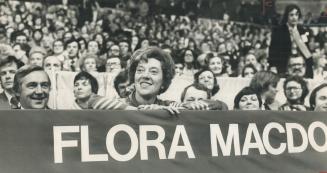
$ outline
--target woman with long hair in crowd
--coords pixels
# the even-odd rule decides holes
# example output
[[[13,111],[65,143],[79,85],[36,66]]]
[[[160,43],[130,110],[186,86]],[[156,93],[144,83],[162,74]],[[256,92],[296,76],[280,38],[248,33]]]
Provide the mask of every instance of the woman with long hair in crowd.
[[[241,77],[246,78],[252,78],[257,72],[257,70],[253,64],[248,64],[244,66],[242,72]]]
[[[213,53],[208,53],[206,57],[206,63],[208,68],[214,73],[215,77],[228,77],[228,74],[226,72],[226,67],[224,63],[224,59],[222,57],[218,56]]]
[[[227,104],[222,101],[216,99],[212,99],[213,96],[217,94],[220,88],[217,81],[216,77],[215,77],[213,72],[209,69],[205,68],[195,73],[194,78],[194,83],[202,85],[209,91],[211,100],[215,102],[214,104],[217,106],[217,109],[222,110],[228,110],[228,108]]]
[[[197,63],[196,59],[197,57],[195,53],[190,49],[183,49],[181,52],[181,60],[182,60],[184,65],[183,74],[187,76],[193,76],[197,71],[196,63]]]

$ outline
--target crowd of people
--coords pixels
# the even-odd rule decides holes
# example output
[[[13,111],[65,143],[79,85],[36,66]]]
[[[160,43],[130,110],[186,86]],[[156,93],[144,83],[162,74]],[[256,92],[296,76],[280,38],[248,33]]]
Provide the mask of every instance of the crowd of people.
[[[301,17],[301,9],[295,5],[289,5],[286,9],[281,25],[275,28],[235,22],[227,20],[220,21],[207,19],[192,19],[186,16],[144,15],[141,10],[127,11],[123,12],[101,8],[96,1],[83,0],[80,6],[47,6],[40,4],[13,3],[9,1],[0,4],[0,80],[3,91],[0,95],[0,109],[50,109],[47,105],[51,88],[51,81],[48,74],[60,71],[69,71],[78,73],[73,80],[75,101],[71,109],[145,110],[152,109],[167,110],[174,115],[183,109],[194,110],[228,110],[226,102],[212,98],[221,90],[217,78],[230,77],[251,79],[250,85],[239,91],[234,100],[234,109],[241,110],[327,111],[327,33],[323,27],[316,32],[309,28],[303,28],[298,24]],[[181,102],[162,100],[158,96],[167,91],[174,77],[182,77],[192,80],[192,84],[186,87],[181,95]],[[120,98],[109,98],[98,94],[99,84],[93,73],[109,73],[115,75],[114,86]],[[283,84],[283,89],[287,103],[278,103],[275,98],[277,91],[276,87],[281,78],[286,78]],[[320,84],[309,92],[307,81],[311,78]],[[305,105],[304,99],[309,96],[310,105]]]

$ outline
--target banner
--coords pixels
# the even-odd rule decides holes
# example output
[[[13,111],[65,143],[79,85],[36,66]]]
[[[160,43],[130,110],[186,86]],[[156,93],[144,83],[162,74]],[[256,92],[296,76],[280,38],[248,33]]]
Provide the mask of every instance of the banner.
[[[169,115],[166,111],[147,111],[141,112],[129,111],[0,111],[0,168],[2,173],[106,173],[111,172],[136,173],[193,173],[240,172],[244,173],[263,172],[318,173],[327,171],[327,118],[326,113],[308,112],[286,112],[252,111],[244,112],[234,111],[226,112],[206,111],[208,112],[186,111],[176,116]]]

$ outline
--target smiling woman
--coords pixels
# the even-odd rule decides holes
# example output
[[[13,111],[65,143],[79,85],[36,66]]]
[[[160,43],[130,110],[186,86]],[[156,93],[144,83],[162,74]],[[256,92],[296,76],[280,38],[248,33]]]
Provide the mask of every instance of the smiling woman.
[[[166,53],[162,50],[158,48],[152,47],[147,48],[139,50],[135,52],[131,59],[131,63],[129,70],[130,83],[134,83],[135,87],[135,92],[132,93],[126,100],[127,103],[133,106],[138,107],[142,105],[156,105],[160,108],[160,105],[164,106],[168,106],[171,102],[158,99],[157,96],[166,91],[171,83],[173,77],[175,73],[174,67],[174,63],[170,55]]]

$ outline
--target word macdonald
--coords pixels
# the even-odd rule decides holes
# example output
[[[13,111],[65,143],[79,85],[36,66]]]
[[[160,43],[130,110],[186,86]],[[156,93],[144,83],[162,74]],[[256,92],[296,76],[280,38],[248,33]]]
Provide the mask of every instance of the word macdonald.
[[[141,160],[149,160],[148,147],[156,147],[159,159],[175,159],[176,154],[182,152],[186,154],[189,159],[196,159],[190,140],[184,125],[177,125],[171,143],[170,147],[167,151],[163,143],[166,137],[164,128],[158,125],[140,125],[137,134],[133,128],[124,124],[119,124],[110,128],[105,138],[107,153],[99,154],[90,154],[89,130],[88,126],[53,126],[54,148],[54,163],[63,163],[63,148],[80,147],[81,155],[81,162],[89,162],[108,161],[110,156],[113,160],[124,162],[135,158],[138,152]],[[223,135],[222,131],[219,124],[210,124],[210,139],[211,157],[217,157],[221,151],[222,156],[238,156],[249,155],[249,149],[257,149],[261,155],[270,154],[275,155],[279,155],[286,152],[291,153],[298,153],[303,152],[307,149],[309,145],[317,152],[327,152],[327,127],[325,123],[317,121],[310,124],[307,129],[298,123],[288,123],[282,124],[274,122],[267,123],[260,135],[256,123],[249,123],[246,132],[245,138],[240,138],[240,129],[238,124],[229,124],[228,130],[227,134]],[[120,153],[116,150],[115,143],[115,137],[122,134],[121,132],[125,133],[131,141],[128,153]],[[277,130],[280,134],[285,136],[285,142],[280,142],[279,146],[271,145],[270,140],[270,131]],[[74,140],[63,140],[62,135],[68,133],[79,133],[81,138]],[[325,140],[324,143],[318,142],[315,136],[315,131],[322,131]],[[300,134],[302,141],[300,145],[294,143],[294,133]],[[147,133],[156,133],[156,139],[147,139]],[[240,139],[244,139],[241,144]],[[116,145],[120,143],[116,141]],[[80,146],[78,146],[79,142],[80,139]]]

